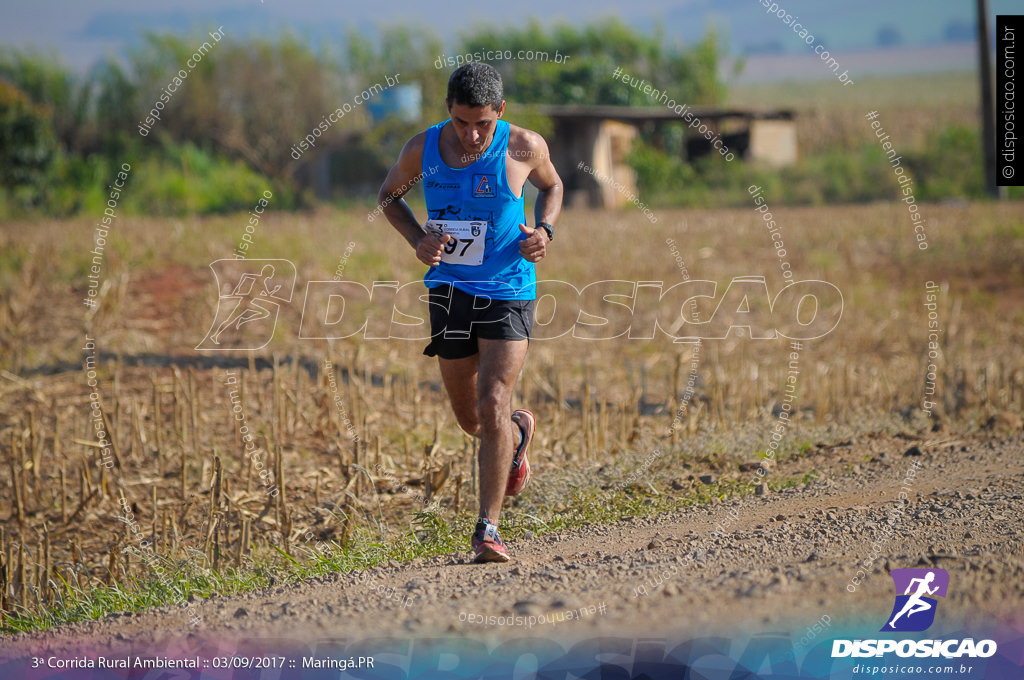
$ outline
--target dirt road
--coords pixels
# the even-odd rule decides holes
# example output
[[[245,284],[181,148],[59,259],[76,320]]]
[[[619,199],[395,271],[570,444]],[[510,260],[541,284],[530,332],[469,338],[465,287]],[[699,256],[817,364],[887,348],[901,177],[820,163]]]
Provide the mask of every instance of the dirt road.
[[[202,623],[190,629],[184,607],[166,607],[140,614],[117,616],[2,641],[6,656],[91,650],[153,649],[250,638],[287,646],[326,640],[446,636],[495,644],[522,637],[566,641],[612,636],[689,638],[717,634],[736,637],[784,630],[797,649],[810,649],[827,637],[874,637],[893,606],[893,584],[888,569],[937,566],[950,574],[949,593],[940,605],[931,634],[964,628],[1024,632],[1024,560],[1021,491],[1024,486],[1024,440],[1019,433],[1010,436],[926,437],[919,442],[864,438],[820,449],[802,462],[822,472],[820,479],[804,486],[659,516],[583,528],[521,540],[510,546],[515,559],[507,565],[473,565],[468,552],[276,587],[238,597],[216,597],[197,603]],[[1021,655],[1021,647],[1001,642],[1007,655]]]

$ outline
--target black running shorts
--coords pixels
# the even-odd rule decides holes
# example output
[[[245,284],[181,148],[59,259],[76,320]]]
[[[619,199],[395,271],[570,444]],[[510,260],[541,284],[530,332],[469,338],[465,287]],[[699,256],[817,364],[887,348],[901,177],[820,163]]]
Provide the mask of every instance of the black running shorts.
[[[478,339],[501,340],[528,340],[531,335],[534,317],[534,300],[500,300],[474,296],[458,289],[447,283],[429,290],[429,312],[431,328],[431,341],[424,350],[426,356],[438,356],[445,359],[457,359],[472,356],[478,352]]]

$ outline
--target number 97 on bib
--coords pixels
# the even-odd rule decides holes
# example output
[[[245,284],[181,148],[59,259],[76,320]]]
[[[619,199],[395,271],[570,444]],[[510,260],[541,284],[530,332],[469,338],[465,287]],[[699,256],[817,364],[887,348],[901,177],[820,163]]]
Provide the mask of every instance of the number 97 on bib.
[[[449,221],[429,220],[425,226],[427,231],[439,237],[444,234],[448,234],[451,238],[444,244],[441,259],[444,263],[474,266],[482,264],[484,255],[487,226],[487,221]]]

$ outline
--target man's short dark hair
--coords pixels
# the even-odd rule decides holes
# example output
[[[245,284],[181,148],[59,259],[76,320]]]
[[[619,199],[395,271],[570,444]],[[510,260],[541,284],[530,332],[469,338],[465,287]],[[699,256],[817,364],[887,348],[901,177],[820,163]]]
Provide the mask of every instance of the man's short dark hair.
[[[500,110],[503,99],[503,85],[501,76],[495,68],[488,64],[481,62],[468,62],[454,71],[448,80],[447,99],[449,104],[458,104],[471,107],[478,107],[490,105],[495,111]]]

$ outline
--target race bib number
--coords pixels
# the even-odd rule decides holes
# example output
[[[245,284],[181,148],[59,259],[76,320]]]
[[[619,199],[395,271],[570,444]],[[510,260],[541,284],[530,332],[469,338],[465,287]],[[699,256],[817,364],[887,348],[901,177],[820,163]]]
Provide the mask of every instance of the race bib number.
[[[425,229],[430,233],[439,237],[443,234],[447,234],[453,237],[443,244],[441,259],[444,263],[474,266],[482,264],[484,255],[486,234],[488,223],[484,221],[453,221],[429,220],[425,225]]]

